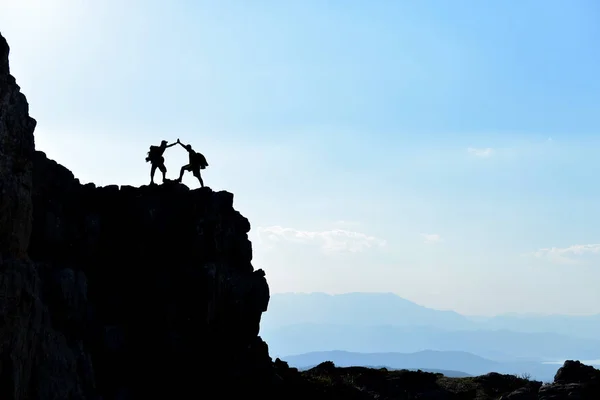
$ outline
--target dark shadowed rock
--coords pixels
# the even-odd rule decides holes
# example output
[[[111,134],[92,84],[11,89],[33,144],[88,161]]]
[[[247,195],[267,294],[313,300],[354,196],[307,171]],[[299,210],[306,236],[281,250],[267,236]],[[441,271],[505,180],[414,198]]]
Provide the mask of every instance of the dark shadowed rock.
[[[32,181],[34,142],[33,133],[37,122],[28,115],[28,104],[14,78],[10,74],[8,62],[9,46],[0,34],[0,399],[83,399],[86,388],[90,388],[93,394],[94,378],[90,360],[81,341],[69,341],[65,335],[53,327],[49,310],[44,302],[43,283],[37,268],[26,256],[32,228]],[[59,282],[69,293],[72,288],[67,287],[72,283],[60,277]]]
[[[0,34],[0,258],[21,258],[25,257],[30,234],[32,209],[31,200],[32,174],[32,154],[34,150],[34,142],[33,133],[37,122],[27,114],[29,107],[25,97],[20,91],[15,79],[9,72],[8,59],[9,47],[5,39]]]
[[[578,361],[566,360],[561,368],[559,368],[554,378],[554,383],[583,383],[596,382],[600,383],[600,371],[591,366],[586,365]]]
[[[500,400],[538,400],[538,392],[541,385],[527,385],[501,397]]]
[[[578,361],[567,360],[557,372],[552,384],[543,386],[539,392],[539,400],[585,400],[600,399],[600,371],[590,366],[585,365]]]
[[[49,159],[41,151],[34,154],[33,227],[28,255],[39,265],[44,265],[47,304],[52,311],[53,324],[71,340],[83,342],[93,360],[99,392],[107,399],[125,391],[133,396],[156,394],[173,395],[174,391],[188,392],[199,384],[210,386],[223,377],[232,382],[255,384],[273,377],[267,345],[258,337],[261,314],[268,308],[269,291],[264,272],[253,268],[251,243],[248,239],[249,221],[233,208],[233,194],[226,192],[214,192],[208,188],[190,190],[184,185],[173,183],[136,188],[130,187],[81,185],[66,168]],[[136,371],[141,380],[137,381],[131,371]],[[151,387],[147,386],[148,379],[155,383]]]

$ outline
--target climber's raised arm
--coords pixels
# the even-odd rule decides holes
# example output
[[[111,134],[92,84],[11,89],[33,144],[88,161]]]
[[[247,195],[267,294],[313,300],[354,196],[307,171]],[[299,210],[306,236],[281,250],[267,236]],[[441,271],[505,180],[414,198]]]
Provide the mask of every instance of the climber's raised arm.
[[[178,139],[176,143],[180,144],[181,146],[187,150],[188,150],[187,147],[188,146],[184,144]]]

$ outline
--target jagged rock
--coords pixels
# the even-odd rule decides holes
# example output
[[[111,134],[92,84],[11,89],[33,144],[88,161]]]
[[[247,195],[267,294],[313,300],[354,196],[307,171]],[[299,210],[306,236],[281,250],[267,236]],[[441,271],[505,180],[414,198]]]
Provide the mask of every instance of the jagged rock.
[[[569,384],[554,384],[546,385],[540,388],[538,395],[538,400],[594,400],[599,398],[597,397],[587,397],[583,395],[581,385],[576,383],[571,383]]]
[[[89,358],[79,342],[70,343],[64,335],[52,326],[50,313],[43,300],[43,284],[35,265],[28,260],[27,254],[32,226],[32,179],[34,144],[33,132],[37,122],[28,115],[28,104],[14,78],[10,75],[8,60],[9,48],[5,39],[0,34],[0,398],[4,400],[23,399],[83,399],[85,390],[94,389],[94,376]]]
[[[14,77],[10,74],[8,61],[9,47],[5,39],[0,34],[0,258],[25,258],[30,236],[32,208],[31,199],[32,175],[32,154],[34,150],[34,142],[33,133],[37,122],[28,115],[29,106]]]
[[[554,378],[554,383],[586,383],[594,381],[600,383],[600,371],[591,366],[587,366],[579,361],[566,360],[561,368],[559,368]]]
[[[538,396],[539,386],[529,385],[518,389],[508,394],[501,397],[500,400],[537,400]]]
[[[66,168],[49,159],[41,152],[35,152],[33,188],[34,220],[29,251],[30,258],[48,269],[48,300],[54,324],[62,329],[67,337],[84,342],[94,362],[99,392],[108,399],[126,391],[135,397],[162,391],[171,395],[175,386],[184,392],[201,383],[209,386],[222,377],[235,381],[253,383],[271,380],[274,376],[267,346],[258,336],[261,314],[268,308],[269,292],[264,271],[253,269],[251,244],[248,239],[249,221],[233,208],[233,194],[226,192],[214,192],[208,188],[193,190],[174,182],[137,188],[130,187],[81,185]],[[144,380],[140,383],[132,380],[131,371],[137,371]],[[156,383],[151,389],[146,385],[149,379]]]
[[[600,371],[590,366],[585,365],[578,361],[567,360],[557,372],[552,384],[543,386],[539,392],[539,400],[591,400],[600,399]]]

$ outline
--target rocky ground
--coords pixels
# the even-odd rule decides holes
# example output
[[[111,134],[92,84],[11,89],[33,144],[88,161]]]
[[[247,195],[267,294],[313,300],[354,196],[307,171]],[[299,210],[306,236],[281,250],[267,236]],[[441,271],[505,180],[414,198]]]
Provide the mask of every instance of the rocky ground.
[[[35,149],[33,133],[37,122],[28,115],[28,103],[9,70],[7,42],[0,35],[0,400],[96,400],[160,398],[170,399],[195,398],[372,399],[600,399],[598,370],[575,362],[567,362],[548,386],[513,376],[493,374],[472,378],[448,378],[431,373],[360,368],[338,368],[327,362],[302,373],[279,360],[271,361],[266,343],[259,336],[260,318],[268,308],[269,290],[264,271],[253,266],[249,221],[233,208],[233,194],[207,188],[192,190],[180,184],[132,187],[82,185],[69,170]]]
[[[330,399],[362,399],[397,400],[420,399],[443,400],[449,399],[508,400],[549,400],[600,399],[600,371],[575,361],[568,361],[558,371],[553,382],[545,384],[522,377],[492,373],[481,376],[464,378],[447,378],[442,375],[418,371],[389,371],[385,369],[373,369],[357,367],[338,368],[328,361],[310,370],[300,373],[292,370],[286,378],[289,384],[307,388],[304,392],[311,392],[311,398]],[[281,364],[276,359],[275,364]],[[282,371],[286,368],[283,364]]]

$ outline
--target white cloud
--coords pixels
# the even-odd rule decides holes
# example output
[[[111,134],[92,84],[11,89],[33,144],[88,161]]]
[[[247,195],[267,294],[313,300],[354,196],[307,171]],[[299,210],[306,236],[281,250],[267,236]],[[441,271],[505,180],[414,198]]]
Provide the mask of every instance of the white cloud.
[[[580,258],[586,255],[600,254],[600,244],[580,244],[578,245],[574,245],[564,248],[550,247],[552,248],[542,248],[533,253],[535,257],[549,260],[550,261],[558,263],[571,264],[578,263]]]
[[[466,150],[470,153],[478,157],[486,158],[491,156],[493,152],[493,148],[474,148],[470,147]]]
[[[262,244],[266,241],[273,242],[287,242],[316,245],[326,252],[361,252],[371,248],[382,247],[386,245],[386,241],[382,239],[367,235],[363,233],[350,231],[341,229],[336,229],[324,231],[304,231],[291,228],[286,228],[279,226],[273,226],[269,227],[258,227],[258,233],[259,239]]]
[[[440,242],[442,240],[440,235],[438,234],[429,234],[423,233],[420,235],[424,238],[424,242],[432,244]]]

